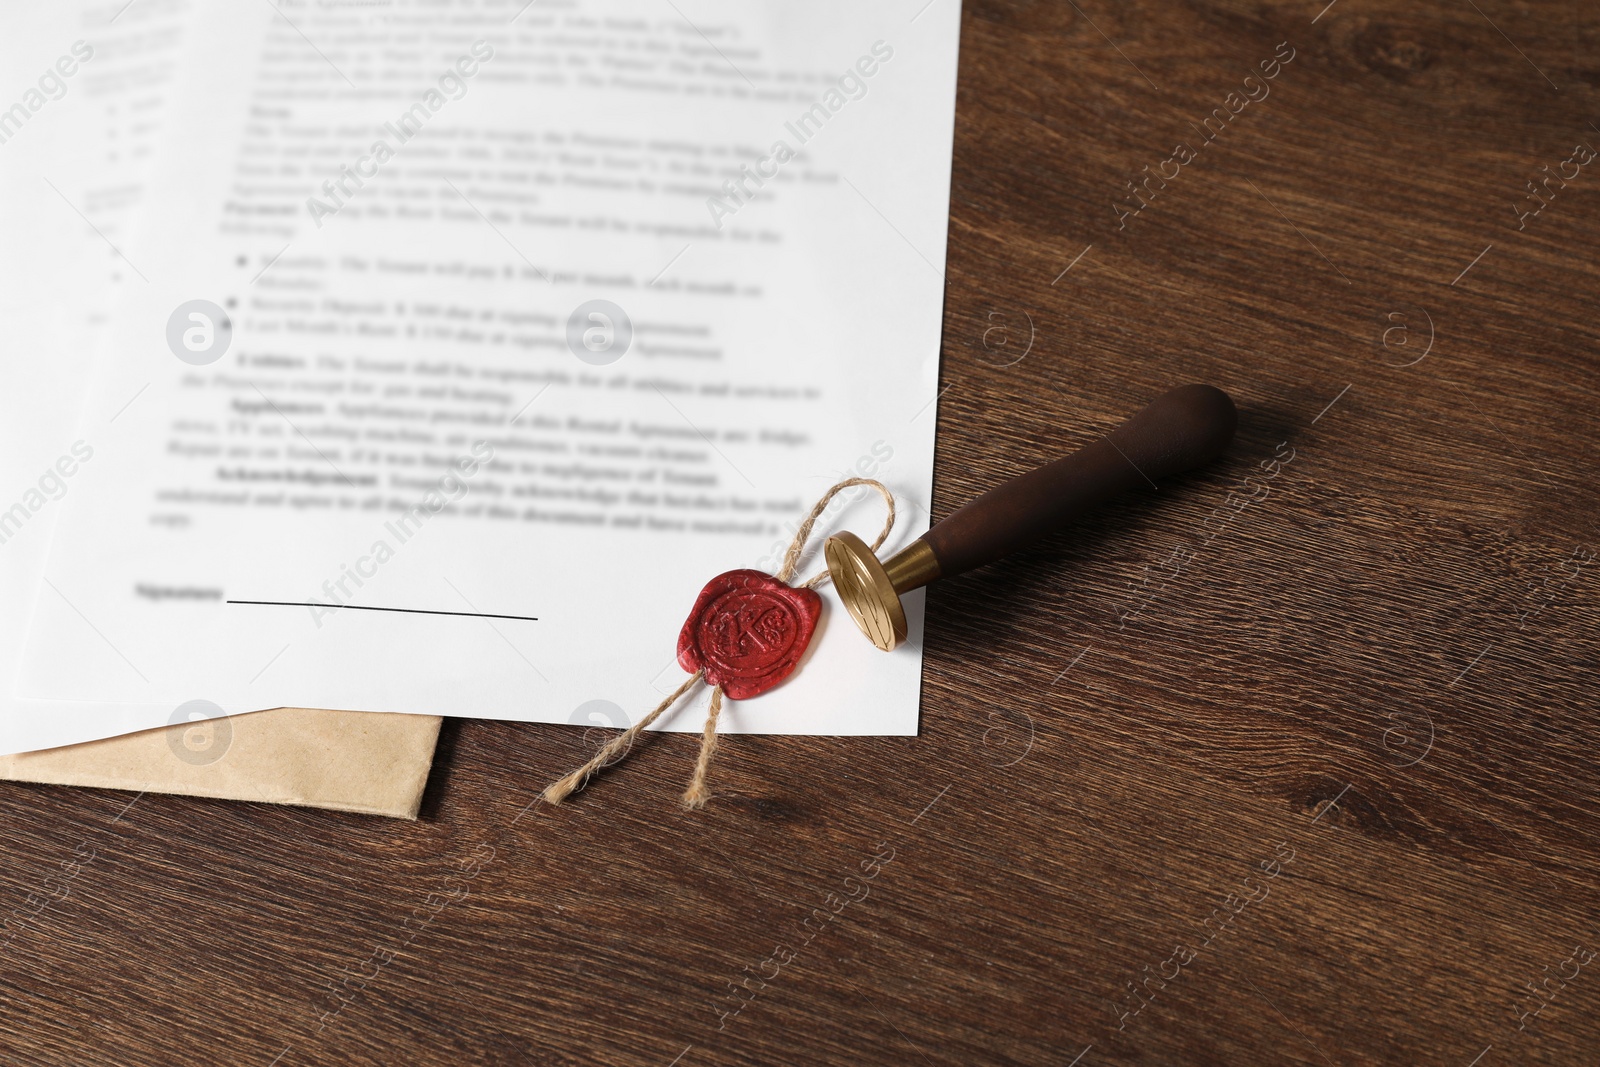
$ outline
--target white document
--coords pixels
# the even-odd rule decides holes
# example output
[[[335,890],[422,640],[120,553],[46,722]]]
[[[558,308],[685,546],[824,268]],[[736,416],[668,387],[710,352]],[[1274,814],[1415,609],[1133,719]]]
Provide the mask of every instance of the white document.
[[[703,583],[725,569],[776,567],[793,527],[827,486],[854,473],[883,479],[902,501],[891,550],[925,530],[931,474],[959,13],[955,0],[930,5],[585,3],[413,5],[202,5],[140,239],[125,251],[141,277],[113,319],[79,435],[94,452],[72,474],[17,689],[30,698],[148,703],[156,726],[177,703],[202,698],[231,712],[283,705],[564,722],[600,706],[633,720],[683,677],[673,658],[678,630]],[[830,607],[810,653],[790,682],[725,714],[732,732],[907,735],[917,730],[922,598],[909,596],[910,642],[889,656],[875,650],[824,589]],[[883,519],[875,495],[861,490],[822,522],[801,577],[820,569],[821,537],[844,526],[871,537]],[[698,729],[696,712],[673,716],[667,728]]]
[[[0,670],[9,683],[20,660],[27,628],[27,607],[35,593],[61,498],[73,489],[74,450],[90,447],[77,430],[98,324],[105,319],[114,282],[137,278],[117,253],[145,188],[143,176],[160,129],[186,29],[187,0],[157,0],[118,14],[117,6],[87,1],[35,5],[8,0],[1,5],[6,32],[0,42],[0,169],[0,201],[7,205],[4,240],[0,245],[0,484]],[[12,753],[116,735],[172,721],[174,706],[140,707],[123,701],[73,705],[8,697],[0,702],[0,752]]]

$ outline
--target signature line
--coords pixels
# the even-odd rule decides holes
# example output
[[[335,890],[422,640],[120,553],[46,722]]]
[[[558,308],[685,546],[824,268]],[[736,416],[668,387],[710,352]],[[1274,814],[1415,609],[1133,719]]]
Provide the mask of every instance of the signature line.
[[[511,615],[417,609],[356,605],[325,604],[310,602],[284,602],[241,600],[227,600],[227,604],[273,606],[317,607],[333,609],[364,610],[451,616],[494,618],[524,621],[538,621],[537,617],[528,617]]]

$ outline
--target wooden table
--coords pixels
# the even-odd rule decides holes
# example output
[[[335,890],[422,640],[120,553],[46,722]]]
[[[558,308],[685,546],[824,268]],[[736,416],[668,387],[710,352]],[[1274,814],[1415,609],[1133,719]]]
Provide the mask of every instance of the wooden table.
[[[1242,429],[1228,459],[1089,517],[1032,552],[931,591],[921,737],[871,740],[734,737],[723,745],[711,807],[689,816],[675,806],[697,739],[663,735],[574,804],[529,804],[595,743],[576,729],[466,722],[449,727],[420,824],[221,802],[5,784],[1,897],[13,926],[4,950],[0,1062],[36,1064],[929,1064],[1574,1064],[1600,1061],[1600,821],[1594,412],[1599,174],[1573,146],[1597,145],[1600,14],[1591,4],[1493,0],[967,2],[963,26],[935,513],[1100,433],[1172,383],[1213,381],[1239,400]]]

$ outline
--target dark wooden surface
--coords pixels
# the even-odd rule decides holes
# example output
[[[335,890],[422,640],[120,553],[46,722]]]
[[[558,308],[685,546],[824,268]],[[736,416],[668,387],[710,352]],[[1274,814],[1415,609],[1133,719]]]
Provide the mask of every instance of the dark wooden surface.
[[[1243,412],[1232,454],[1199,476],[1117,504],[1021,556],[931,593],[921,737],[909,740],[733,738],[723,746],[712,806],[694,816],[676,809],[695,739],[662,737],[577,803],[556,809],[529,802],[595,742],[574,729],[465,722],[449,727],[420,824],[203,800],[0,785],[0,899],[11,926],[0,967],[0,1062],[7,1064],[843,1064],[1594,1064],[1600,1056],[1600,932],[1597,647],[1600,589],[1595,493],[1597,167],[1583,168],[1522,231],[1512,204],[1583,142],[1599,147],[1600,11],[1582,2],[1426,0],[1262,0],[969,0],[964,10],[935,513],[1101,432],[1169,385],[1197,379],[1229,389]],[[1287,40],[1296,58],[1122,230],[1112,202]]]

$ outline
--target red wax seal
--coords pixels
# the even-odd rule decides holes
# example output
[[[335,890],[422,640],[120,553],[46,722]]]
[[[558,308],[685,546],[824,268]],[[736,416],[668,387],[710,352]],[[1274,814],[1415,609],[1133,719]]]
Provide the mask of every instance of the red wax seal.
[[[705,585],[679,635],[677,650],[680,667],[691,673],[702,670],[709,685],[721,686],[729,698],[741,700],[754,697],[778,685],[794,670],[810,641],[821,612],[822,598],[811,589],[792,587],[763,572],[743,568],[718,575]]]

